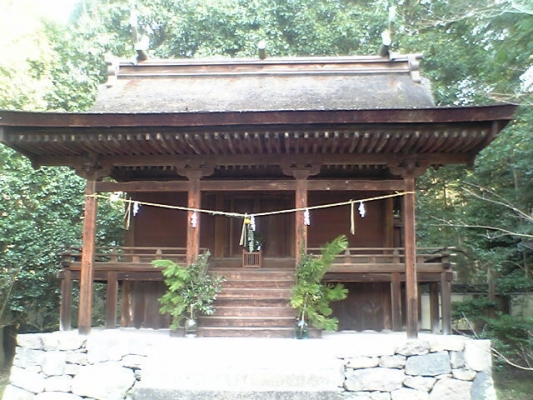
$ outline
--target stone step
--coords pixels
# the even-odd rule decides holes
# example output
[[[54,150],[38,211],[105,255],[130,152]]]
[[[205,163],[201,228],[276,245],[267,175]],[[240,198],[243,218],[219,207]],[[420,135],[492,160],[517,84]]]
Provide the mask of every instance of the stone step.
[[[223,316],[234,317],[238,316],[245,317],[295,317],[295,310],[289,306],[255,306],[218,306],[215,302],[215,311],[214,316],[223,317]]]
[[[279,327],[287,328],[294,327],[295,323],[295,316],[283,317],[275,316],[261,317],[231,316],[204,316],[199,319],[199,328],[206,327],[210,328],[213,327],[264,327],[281,328]]]
[[[244,337],[257,338],[294,338],[294,327],[199,327],[197,332],[199,337],[239,337],[246,338]]]
[[[290,299],[291,295],[291,289],[287,288],[224,288],[222,292],[217,295],[217,299],[230,298],[241,298],[248,299],[252,298],[261,299]]]
[[[273,338],[266,341],[253,338],[205,338],[196,339],[172,338],[173,346],[163,343],[159,346],[155,347],[143,366],[142,378],[136,385],[134,396],[135,400],[164,400],[168,399],[199,400],[331,400],[340,398],[340,388],[344,381],[342,361],[325,346],[322,341],[308,340],[299,341]],[[292,337],[292,329],[288,331],[287,337]]]

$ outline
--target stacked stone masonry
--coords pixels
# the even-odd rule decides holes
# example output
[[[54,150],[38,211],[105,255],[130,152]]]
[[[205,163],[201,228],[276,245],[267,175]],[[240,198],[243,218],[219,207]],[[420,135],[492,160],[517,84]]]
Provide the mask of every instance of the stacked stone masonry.
[[[131,399],[131,390],[140,378],[140,367],[147,354],[150,344],[140,340],[121,339],[119,335],[107,336],[96,335],[86,336],[79,335],[75,332],[57,332],[53,333],[17,335],[17,349],[11,370],[9,385],[5,389],[3,400],[79,400],[83,399],[106,400],[116,400]]]
[[[342,347],[345,355],[335,354],[342,364],[343,372],[335,385],[339,400],[496,400],[496,396],[491,375],[491,358],[490,341],[473,340],[458,336],[435,336],[427,340],[395,340],[384,334],[378,346],[350,346],[349,341]],[[121,335],[120,330],[114,333],[81,336],[74,332],[62,332],[19,335],[16,355],[11,372],[9,384],[4,393],[3,400],[114,400],[135,399],[135,386],[140,380],[143,365],[158,337],[147,340],[147,336]]]
[[[496,400],[496,395],[491,374],[491,349],[489,340],[472,340],[458,336],[445,336],[433,341],[418,340],[408,341],[396,347],[384,344],[379,351],[370,350],[376,354],[350,357],[344,359],[345,380],[343,397],[347,400]]]

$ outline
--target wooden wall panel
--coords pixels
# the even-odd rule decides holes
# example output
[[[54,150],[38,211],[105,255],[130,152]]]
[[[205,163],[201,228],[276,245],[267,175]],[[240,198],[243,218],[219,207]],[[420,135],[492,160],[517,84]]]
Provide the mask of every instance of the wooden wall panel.
[[[145,247],[186,247],[186,235],[187,213],[184,211],[147,206],[141,206],[138,214],[134,217],[135,223],[133,227],[134,231],[134,246]],[[175,193],[140,193],[136,194],[136,200],[147,202],[180,206],[186,207],[187,203],[187,193],[181,192]]]
[[[358,210],[359,202],[355,206],[355,235],[350,234],[350,205],[315,210],[311,210],[311,224],[308,229],[308,247],[319,247],[341,234],[345,234],[348,238],[350,247],[383,247],[387,240],[386,233],[386,221],[388,214],[386,210],[386,200],[365,202],[366,215],[363,219],[359,214]],[[377,196],[376,192],[321,192],[309,192],[309,206],[342,202],[352,199],[359,199]]]
[[[390,285],[387,283],[348,283],[344,285],[349,289],[349,295],[345,300],[332,303],[333,313],[339,320],[339,330],[355,330],[357,331],[370,330],[380,331],[386,329],[391,329],[391,308]]]
[[[132,325],[137,328],[150,328],[157,329],[168,328],[170,320],[169,315],[161,315],[159,311],[160,305],[158,299],[162,297],[166,290],[163,282],[132,282],[130,297],[131,301],[130,308]]]

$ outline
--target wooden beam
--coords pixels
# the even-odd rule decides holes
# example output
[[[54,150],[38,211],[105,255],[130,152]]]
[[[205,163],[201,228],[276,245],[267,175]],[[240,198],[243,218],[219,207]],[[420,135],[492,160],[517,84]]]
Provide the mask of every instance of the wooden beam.
[[[267,165],[279,165],[285,160],[298,165],[305,165],[311,162],[327,165],[386,165],[392,162],[402,162],[406,156],[398,154],[387,154],[383,153],[375,154],[368,153],[354,154],[347,153],[342,154],[235,154],[218,154],[215,160],[212,155],[136,155],[114,156],[100,156],[99,160],[103,166],[126,166],[172,166],[181,164],[188,165],[195,162],[200,163],[213,163],[218,166],[227,166],[240,165],[244,166]],[[432,154],[416,154],[411,156],[411,160],[435,164],[458,163],[471,158],[471,154],[463,153],[434,153]],[[68,158],[71,161],[78,160],[82,163],[83,157]],[[59,157],[54,157],[52,161],[57,161]]]
[[[185,180],[180,181],[143,181],[121,182],[97,182],[96,187],[96,192],[125,192],[129,193],[142,192],[187,192],[189,187],[189,182]]]
[[[442,334],[447,335],[452,334],[451,313],[451,282],[447,273],[441,273],[441,307],[442,329]]]
[[[302,210],[295,213],[295,261],[297,266],[300,263],[302,255],[307,250],[307,227],[304,223],[305,219],[304,218],[305,211]],[[306,178],[297,178],[296,181],[295,204],[295,208],[299,209],[307,207],[307,198],[308,194],[307,185],[308,182]]]
[[[418,284],[416,264],[416,243],[415,220],[415,177],[408,172],[404,178],[405,184],[405,193],[403,200],[405,255],[406,292],[407,320],[407,335],[409,339],[416,339],[418,336]]]
[[[196,213],[196,226],[193,226],[192,221],[194,211],[188,211],[187,228],[187,253],[186,260],[188,266],[194,263],[199,253],[200,244],[200,213]],[[201,200],[200,177],[191,175],[189,179],[188,202],[188,208],[199,209],[201,205]]]
[[[99,156],[101,163],[107,167],[166,166],[173,166],[178,162],[190,160],[192,156],[168,155],[127,155],[123,156]],[[279,165],[279,161],[285,157],[297,161],[305,156],[309,159],[310,154],[281,154],[241,154],[237,155],[223,154],[216,154],[215,165],[220,166],[227,166],[240,165],[244,166],[265,165]],[[387,153],[371,154],[356,154],[346,153],[344,154],[313,154],[312,157],[318,157],[324,164],[333,165],[386,165],[390,160],[401,159],[400,155]],[[33,166],[67,166],[78,168],[83,165],[84,157],[80,156],[59,156],[27,154],[23,148],[12,145],[18,151],[31,157]],[[429,163],[429,165],[464,164],[471,162],[476,153],[470,152],[466,153],[442,153],[420,154],[416,155],[417,160]],[[213,161],[213,155],[198,155],[193,157],[201,162]]]
[[[0,112],[2,126],[50,127],[59,132],[61,127],[77,128],[142,127],[189,127],[196,126],[211,127],[249,125],[257,125],[261,126],[287,124],[301,124],[305,126],[311,124],[333,124],[332,131],[335,126],[346,124],[404,124],[408,126],[419,124],[464,124],[498,120],[503,124],[512,119],[516,110],[517,105],[495,105],[497,106],[454,107],[419,109],[336,110],[309,110],[229,112],[147,113],[82,113],[65,113],[4,111]],[[5,142],[5,137],[0,137]]]
[[[70,270],[63,270],[63,276],[61,282],[61,295],[60,318],[60,331],[67,331],[71,330],[72,308],[72,274]]]
[[[118,292],[118,288],[117,273],[114,271],[109,271],[107,274],[106,301],[106,329],[112,329],[116,328],[117,308]]]
[[[79,308],[78,329],[80,334],[85,335],[90,333],[91,327],[92,304],[94,265],[95,239],[97,210],[97,199],[94,195],[96,192],[96,183],[95,179],[88,179],[86,185],[83,236],[82,261],[81,271]]]
[[[308,181],[308,191],[400,191],[404,189],[404,184],[402,180],[330,180],[319,179]],[[280,179],[282,180],[262,180],[202,180],[200,186],[202,191],[247,191],[251,190],[262,191],[293,191],[297,188],[294,180]],[[97,192],[125,192],[129,193],[140,192],[183,192],[188,191],[189,185],[187,181],[133,181],[131,182],[97,182],[96,189]]]
[[[440,332],[440,324],[439,301],[439,286],[437,282],[433,282],[429,284],[430,315],[431,329],[432,333],[437,334]]]

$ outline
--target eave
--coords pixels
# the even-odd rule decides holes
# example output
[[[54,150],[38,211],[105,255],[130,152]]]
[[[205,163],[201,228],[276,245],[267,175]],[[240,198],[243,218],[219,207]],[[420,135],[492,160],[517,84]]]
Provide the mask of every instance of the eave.
[[[490,143],[512,118],[516,109],[514,105],[411,109],[283,111],[228,113],[146,113],[126,114],[104,113],[39,113],[6,111],[0,112],[0,141],[30,158],[35,165],[64,165],[79,169],[89,158],[96,160],[102,168],[161,167],[183,168],[190,165],[235,166],[279,165],[283,162],[303,165],[311,163],[334,166],[375,165],[397,165],[407,158],[426,165],[461,164],[472,162],[476,154]]]

